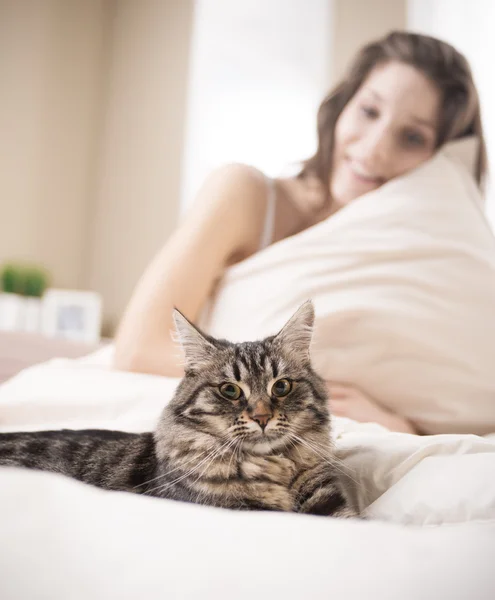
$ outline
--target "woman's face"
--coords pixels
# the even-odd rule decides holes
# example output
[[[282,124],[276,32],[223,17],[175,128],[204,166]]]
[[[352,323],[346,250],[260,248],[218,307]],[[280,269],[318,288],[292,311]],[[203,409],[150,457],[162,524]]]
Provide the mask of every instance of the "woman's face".
[[[432,156],[435,150],[440,106],[440,93],[436,86],[414,67],[397,62],[391,62],[374,68],[344,109],[337,121],[335,129],[334,150],[330,191],[335,206],[339,208],[365,193],[378,188],[386,182],[416,167]]]

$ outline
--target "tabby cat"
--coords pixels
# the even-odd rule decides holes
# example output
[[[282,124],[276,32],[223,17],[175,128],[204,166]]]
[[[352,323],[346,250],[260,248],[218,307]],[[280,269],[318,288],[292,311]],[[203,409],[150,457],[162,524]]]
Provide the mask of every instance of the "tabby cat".
[[[165,408],[154,432],[134,433],[105,430],[67,430],[11,433],[0,434],[0,464],[21,466],[64,474],[108,490],[118,490],[233,509],[274,510],[346,517],[355,516],[332,451],[327,391],[324,382],[312,369],[309,354],[314,318],[313,304],[309,301],[302,305],[277,335],[256,342],[232,343],[205,335],[178,311],[174,310],[174,320],[185,358],[185,374],[173,398]]]

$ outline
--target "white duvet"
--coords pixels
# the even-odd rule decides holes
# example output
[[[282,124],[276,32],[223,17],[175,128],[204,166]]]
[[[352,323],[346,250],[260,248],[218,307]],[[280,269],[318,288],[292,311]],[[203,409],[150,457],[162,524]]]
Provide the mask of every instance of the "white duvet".
[[[369,521],[354,521],[286,514],[236,512],[100,490],[61,476],[18,469],[0,468],[0,599],[131,599],[304,599],[457,600],[495,599],[495,436],[443,435],[421,437],[390,432],[376,425],[335,419],[334,436],[347,473],[357,484],[357,499]],[[26,370],[0,388],[0,427],[1,431],[93,427],[143,431],[153,427],[165,403],[171,398],[178,381],[174,379],[118,372],[106,367],[108,350],[80,361],[59,359]]]

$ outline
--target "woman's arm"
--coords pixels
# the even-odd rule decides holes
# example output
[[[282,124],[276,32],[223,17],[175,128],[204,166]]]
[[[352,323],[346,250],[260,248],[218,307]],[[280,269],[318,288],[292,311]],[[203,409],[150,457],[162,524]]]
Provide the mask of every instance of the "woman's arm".
[[[175,232],[155,257],[142,276],[126,309],[115,339],[115,367],[119,369],[171,376],[181,376],[183,372],[178,348],[171,338],[173,308],[177,307],[192,323],[196,320],[216,281],[222,274],[227,265],[248,256],[257,250],[265,216],[267,189],[264,177],[258,170],[242,165],[229,165],[214,172],[205,182],[193,207]]]
[[[376,403],[371,398],[355,388],[345,385],[327,382],[330,396],[330,408],[333,415],[346,417],[359,422],[371,422],[380,424],[392,431],[415,434],[419,434],[419,432],[409,420],[383,408]]]

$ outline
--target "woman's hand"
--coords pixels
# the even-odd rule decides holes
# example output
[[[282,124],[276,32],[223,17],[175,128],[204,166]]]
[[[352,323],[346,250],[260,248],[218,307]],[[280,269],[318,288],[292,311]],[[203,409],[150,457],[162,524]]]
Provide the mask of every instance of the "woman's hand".
[[[326,381],[330,396],[330,410],[333,415],[344,417],[360,422],[373,422],[384,426],[392,431],[402,432],[415,434],[418,433],[412,424],[406,419],[387,410],[380,406],[368,396],[356,388],[343,384]]]

